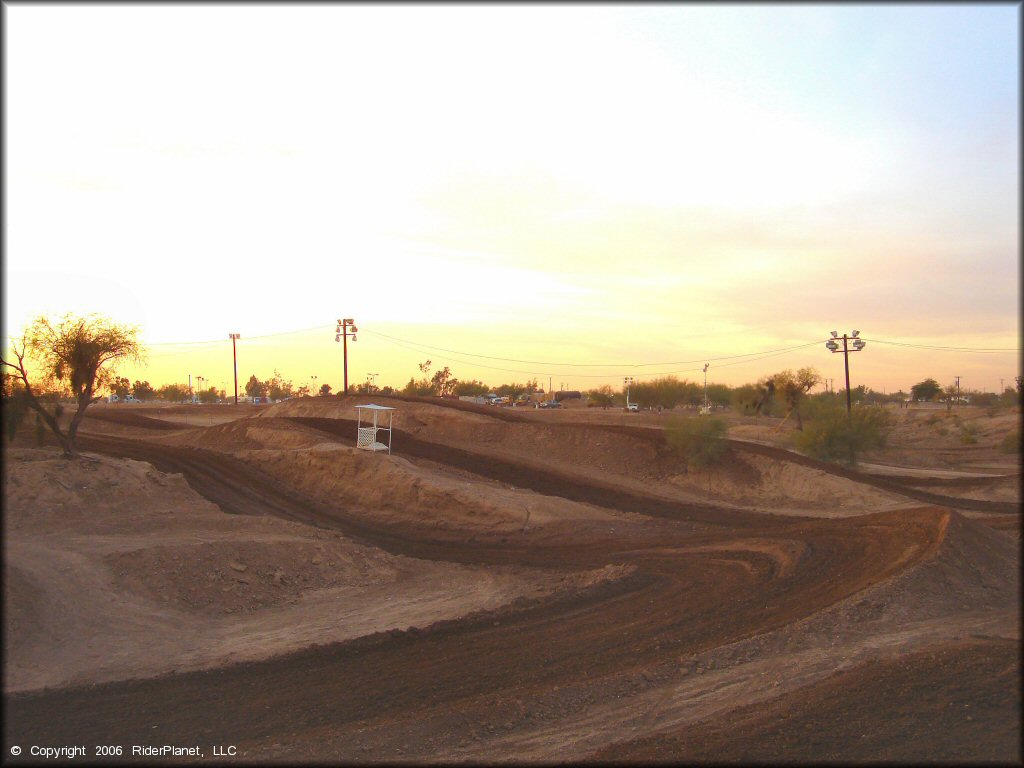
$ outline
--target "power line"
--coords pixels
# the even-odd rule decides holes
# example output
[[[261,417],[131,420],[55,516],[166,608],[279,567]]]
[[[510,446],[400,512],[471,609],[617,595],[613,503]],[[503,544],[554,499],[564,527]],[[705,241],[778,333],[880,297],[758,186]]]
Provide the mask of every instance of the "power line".
[[[740,360],[715,366],[717,368],[749,363],[783,355],[801,349],[817,345],[819,341],[780,350],[772,350],[744,355],[750,359]],[[505,372],[536,376],[552,375],[547,371],[511,369],[483,364],[465,360],[441,357],[439,361],[460,364],[468,364],[476,367]],[[395,345],[415,352],[426,353],[435,348],[397,340],[397,338],[379,334]],[[702,368],[647,373],[638,375],[645,378],[700,372]],[[605,379],[615,375],[614,373],[594,374],[571,373],[574,378],[600,378]],[[626,364],[619,367],[635,367],[632,365]],[[713,359],[732,359],[730,358],[709,358]],[[452,352],[456,354],[465,354],[458,352]]]
[[[991,353],[1016,351],[1020,351],[1021,347],[1009,348],[990,348],[958,347],[916,344],[867,338],[865,336],[865,341],[882,344],[938,351],[946,351],[976,353]]]
[[[643,363],[568,363],[508,358],[472,353],[426,345],[374,331],[364,330],[364,333],[368,333],[392,340],[416,345],[427,351],[433,350],[463,355],[469,357],[535,365],[567,367],[611,367],[620,369],[627,368],[695,364],[708,361],[731,360],[778,352],[787,352],[815,345],[817,341],[791,347],[775,350],[762,351],[710,358],[704,357],[692,360]]]

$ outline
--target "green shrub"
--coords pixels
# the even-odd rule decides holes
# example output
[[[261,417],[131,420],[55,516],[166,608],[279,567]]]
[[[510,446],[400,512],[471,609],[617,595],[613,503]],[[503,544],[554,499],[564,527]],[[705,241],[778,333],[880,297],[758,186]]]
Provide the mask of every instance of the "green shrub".
[[[726,433],[726,425],[721,419],[705,417],[671,417],[665,427],[665,435],[668,445],[685,460],[688,469],[691,466],[697,467],[711,464],[721,459],[726,451],[727,445],[723,438]]]
[[[819,416],[794,437],[794,444],[801,452],[819,459],[830,461],[850,459],[852,448],[853,457],[868,450],[884,447],[893,423],[892,416],[884,409],[868,406],[854,407],[850,418],[844,409],[834,409]]]
[[[1022,448],[1022,439],[1020,429],[1006,435],[1000,443],[1000,451],[1007,453],[1020,453]]]
[[[978,430],[975,424],[967,424],[962,427],[960,437],[961,444],[975,444],[978,442],[977,438]]]

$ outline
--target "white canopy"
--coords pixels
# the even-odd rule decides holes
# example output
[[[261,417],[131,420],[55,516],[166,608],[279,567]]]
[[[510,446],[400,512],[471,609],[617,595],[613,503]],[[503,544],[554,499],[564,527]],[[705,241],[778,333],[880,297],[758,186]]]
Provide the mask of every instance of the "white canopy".
[[[392,412],[395,408],[373,404],[355,405],[357,412],[357,448],[373,451],[387,450],[391,454],[391,434]],[[372,423],[366,427],[362,426],[361,418],[363,409],[370,411],[372,415]],[[378,412],[388,412],[388,424],[386,428],[378,425]],[[378,432],[387,432],[387,444],[377,440]]]

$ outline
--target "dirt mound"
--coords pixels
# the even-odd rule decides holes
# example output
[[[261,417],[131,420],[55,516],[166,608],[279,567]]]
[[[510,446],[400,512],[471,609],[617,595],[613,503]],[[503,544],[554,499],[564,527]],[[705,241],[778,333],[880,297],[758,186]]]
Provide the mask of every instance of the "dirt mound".
[[[157,602],[186,610],[213,613],[249,612],[287,602],[293,603],[308,591],[340,587],[357,588],[393,582],[398,578],[399,570],[394,559],[340,539],[312,539],[305,536],[254,541],[213,541],[153,546],[108,555],[104,561],[114,574],[117,587]]]
[[[168,475],[158,472],[148,463],[126,459],[118,460],[88,452],[76,459],[64,459],[51,450],[14,448],[5,453],[5,520],[7,533],[96,533],[108,530],[151,529],[154,525],[169,524],[184,508],[193,514],[220,514],[217,507],[195,494],[180,475]]]
[[[131,427],[152,430],[178,430],[183,428],[181,424],[147,416],[135,412],[118,410],[91,409],[86,412],[85,420],[103,421]]]
[[[598,424],[542,423],[510,414],[503,420],[486,411],[502,411],[473,405],[485,413],[459,409],[450,404],[396,401],[401,414],[394,420],[393,451],[403,454],[403,435],[530,465],[581,474],[595,479],[611,475],[636,490],[654,491],[688,501],[706,500],[815,515],[849,514],[907,503],[900,494],[861,483],[821,467],[812,467],[778,456],[757,456],[730,448],[724,460],[712,467],[688,470],[684,461],[667,447],[661,430]],[[266,414],[281,414],[326,431],[322,422],[331,421],[331,431],[355,434],[352,398],[321,403],[317,397],[274,405]]]
[[[355,421],[357,416],[356,405],[375,404],[396,408],[391,415],[394,429],[400,428],[417,435],[424,430],[453,428],[461,432],[461,428],[493,426],[499,429],[510,415],[502,412],[502,409],[450,401],[423,398],[411,399],[393,398],[376,395],[361,395],[335,396],[324,398],[301,398],[288,400],[268,407],[260,414],[260,418],[289,417],[299,416],[342,419]],[[384,415],[385,427],[388,416]]]
[[[494,611],[520,600],[561,599],[629,576],[635,566],[615,564],[580,571],[537,569],[511,565],[483,567],[402,557],[351,541],[338,533],[267,516],[229,515],[196,494],[180,475],[165,475],[145,462],[88,455],[70,461],[49,450],[13,449],[6,454],[5,513],[5,685],[11,690],[139,677],[263,658],[320,643],[337,642],[396,629],[421,628],[481,611]],[[298,456],[303,452],[257,450],[256,454]]]
[[[416,466],[396,455],[373,454],[346,446],[325,443],[305,452],[263,450],[240,452],[239,457],[305,494],[364,514],[379,522],[472,532],[519,533],[527,529],[535,531],[554,520],[570,520],[574,518],[609,519],[608,513],[593,508],[503,487],[492,482],[480,481],[467,483],[466,478]]]
[[[268,448],[283,449],[308,448],[324,440],[323,436],[293,420],[273,417],[252,416],[216,426],[201,427],[159,439],[164,444],[194,447],[223,451],[235,451]]]
[[[722,665],[737,661],[744,662],[764,655],[801,653],[817,647],[829,647],[871,638],[870,644],[897,646],[910,642],[917,632],[924,636],[939,627],[947,634],[956,634],[956,626],[972,627],[983,617],[1001,632],[1015,633],[1020,620],[1020,555],[1017,542],[999,532],[955,512],[936,508],[935,513],[940,515],[941,537],[926,551],[924,542],[904,552],[901,559],[915,564],[901,570],[899,560],[885,564],[895,575],[855,594],[811,616],[775,631],[717,649],[697,659],[697,663]]]

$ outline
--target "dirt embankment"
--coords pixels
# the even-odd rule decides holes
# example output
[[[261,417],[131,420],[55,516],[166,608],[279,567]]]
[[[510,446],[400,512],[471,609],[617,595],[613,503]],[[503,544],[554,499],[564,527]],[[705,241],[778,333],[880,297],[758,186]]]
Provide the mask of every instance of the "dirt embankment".
[[[537,599],[589,587],[626,574],[614,569],[550,572],[510,566],[487,569],[397,556],[349,540],[339,534],[275,518],[228,515],[194,492],[182,476],[164,474],[145,462],[88,455],[68,461],[47,450],[12,449],[5,454],[5,645],[7,690],[149,676],[173,670],[203,668],[233,660],[264,658],[317,642],[348,639],[397,627],[420,626],[499,606],[519,598]]]

